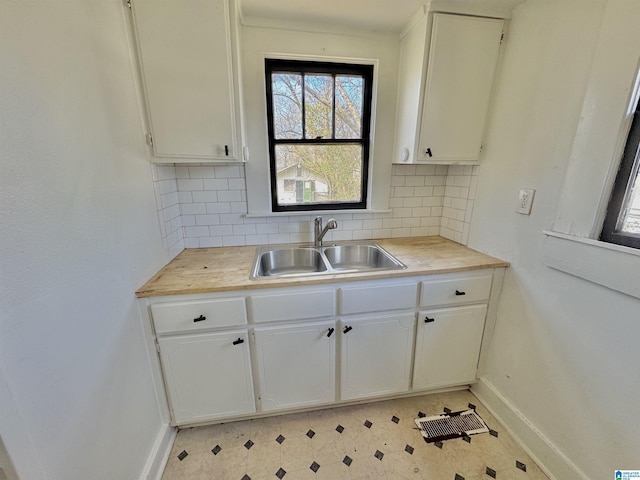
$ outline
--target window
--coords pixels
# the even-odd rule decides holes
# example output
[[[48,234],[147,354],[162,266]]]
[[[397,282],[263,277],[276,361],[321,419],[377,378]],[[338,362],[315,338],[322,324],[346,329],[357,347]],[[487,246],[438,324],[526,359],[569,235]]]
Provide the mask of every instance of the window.
[[[293,211],[353,209],[365,209],[367,202],[367,192],[373,72],[373,65],[270,59],[265,59],[272,212]]]
[[[640,248],[640,181],[639,177],[640,161],[640,100],[635,111],[627,141],[608,207],[600,240],[636,248]]]

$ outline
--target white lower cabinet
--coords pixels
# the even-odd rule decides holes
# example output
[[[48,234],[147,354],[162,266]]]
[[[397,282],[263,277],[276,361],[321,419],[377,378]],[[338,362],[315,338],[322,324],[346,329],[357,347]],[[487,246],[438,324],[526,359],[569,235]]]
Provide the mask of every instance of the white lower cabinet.
[[[477,367],[485,322],[487,305],[473,305],[469,306],[420,311],[418,320],[413,380],[413,389],[418,390],[462,384],[475,381]]]
[[[341,345],[340,384],[341,400],[347,400],[378,396],[404,392],[409,390],[415,317],[415,313],[408,313],[355,319],[343,318],[340,323]]]
[[[157,299],[149,303],[153,329],[156,336],[164,383],[174,425],[185,425],[248,417],[255,412],[282,412],[342,402],[464,385],[475,382],[488,307],[495,304],[493,270],[485,269],[407,279],[371,280],[361,282],[198,295]],[[490,322],[487,335],[492,335]]]
[[[258,394],[262,411],[271,411],[331,403],[335,401],[335,340],[337,336],[335,332],[335,320],[322,322],[304,323],[286,326],[258,327],[254,331],[257,372],[259,390]]]
[[[175,424],[193,423],[219,419],[255,412],[255,406],[247,329],[215,333],[204,333],[158,337],[158,342],[167,395]]]

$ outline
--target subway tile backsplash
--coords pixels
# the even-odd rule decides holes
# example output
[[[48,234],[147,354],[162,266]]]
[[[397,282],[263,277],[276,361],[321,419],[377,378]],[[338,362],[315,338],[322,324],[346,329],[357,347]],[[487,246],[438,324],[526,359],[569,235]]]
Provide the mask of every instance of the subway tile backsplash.
[[[156,198],[157,212],[165,258],[168,262],[185,248],[181,208],[181,199],[177,184],[175,168],[173,165],[152,165],[152,173]]]
[[[269,217],[247,217],[246,188],[243,165],[199,165],[154,165],[154,182],[158,214],[165,253],[170,260],[184,248],[254,245],[308,242],[313,241],[313,214]],[[329,232],[325,238],[330,241],[438,235],[466,244],[468,239],[469,227],[478,174],[478,166],[404,165],[393,165],[388,213],[337,213],[333,215],[340,227]]]
[[[444,237],[466,245],[468,242],[470,222],[477,185],[478,177],[478,166],[463,166],[453,165],[448,167],[448,172],[446,180],[441,223],[440,235]]]

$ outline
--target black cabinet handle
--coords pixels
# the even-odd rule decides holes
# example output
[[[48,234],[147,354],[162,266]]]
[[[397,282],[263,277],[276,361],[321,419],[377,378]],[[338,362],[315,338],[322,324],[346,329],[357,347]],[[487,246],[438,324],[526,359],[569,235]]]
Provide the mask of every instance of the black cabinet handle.
[[[428,157],[433,157],[432,152],[430,148],[427,148],[425,152]]]
[[[427,316],[425,316],[425,318],[424,322],[426,323],[430,323],[435,321],[435,318],[431,318]]]
[[[193,320],[194,322],[198,322],[206,320],[206,317],[202,315],[201,314],[198,318],[194,318]]]
[[[228,145],[226,145],[224,146],[225,150],[225,156],[229,156],[229,149]]]
[[[240,338],[237,338],[239,339],[235,341],[234,340],[233,345],[238,345],[244,343],[244,339]]]
[[[350,326],[346,326],[344,330],[343,329],[343,334],[345,334],[352,330],[352,327]]]
[[[327,336],[326,334],[327,338],[331,337],[331,336],[334,332],[335,329],[333,328],[329,328],[328,331]]]
[[[456,290],[455,293],[456,296],[461,296],[466,295],[466,292],[462,291],[460,291]]]

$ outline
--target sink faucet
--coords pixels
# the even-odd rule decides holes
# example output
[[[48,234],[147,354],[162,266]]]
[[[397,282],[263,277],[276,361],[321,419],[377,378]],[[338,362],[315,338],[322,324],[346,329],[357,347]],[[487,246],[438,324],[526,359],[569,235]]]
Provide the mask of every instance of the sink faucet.
[[[329,229],[337,229],[337,222],[334,218],[329,220],[324,228],[322,226],[322,216],[317,216],[314,221],[314,245],[317,247],[322,246],[322,240],[325,235]]]

